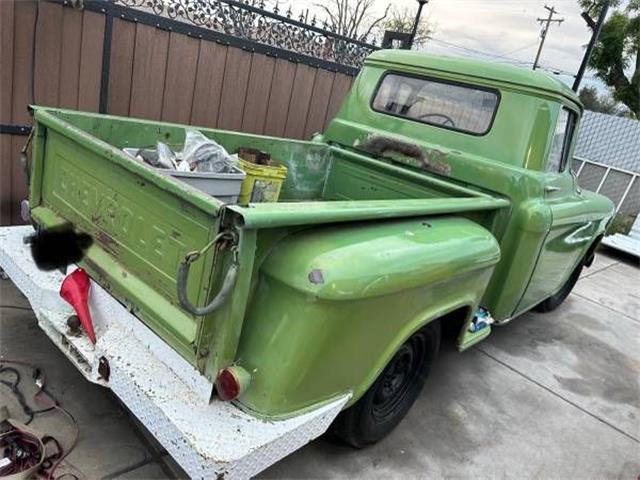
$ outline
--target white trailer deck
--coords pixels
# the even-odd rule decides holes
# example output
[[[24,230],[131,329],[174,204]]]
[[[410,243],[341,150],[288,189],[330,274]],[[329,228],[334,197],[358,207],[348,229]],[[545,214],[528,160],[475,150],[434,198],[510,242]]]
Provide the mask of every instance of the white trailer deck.
[[[94,347],[85,335],[77,336],[70,332],[67,321],[73,310],[58,294],[64,276],[61,272],[40,272],[33,262],[29,248],[22,239],[33,232],[32,227],[1,227],[0,232],[0,267],[29,300],[41,328],[82,374],[90,381],[110,388],[192,478],[249,478],[324,433],[350,397],[342,396],[307,413],[281,421],[265,421],[249,414],[231,403],[211,398],[213,385],[100,286],[92,281],[89,303],[98,340]],[[108,378],[98,370],[101,358],[108,362]]]

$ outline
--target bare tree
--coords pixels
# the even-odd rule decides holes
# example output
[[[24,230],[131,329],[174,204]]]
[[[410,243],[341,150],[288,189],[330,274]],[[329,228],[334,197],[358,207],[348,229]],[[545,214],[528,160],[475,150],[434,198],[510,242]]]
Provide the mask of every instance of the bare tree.
[[[389,3],[385,9],[384,13],[377,16],[375,14],[375,0],[329,0],[322,4],[315,4],[313,5],[323,11],[327,18],[327,24],[336,33],[365,42],[387,17],[391,6]]]
[[[388,16],[380,25],[382,32],[379,33],[384,36],[384,30],[396,31],[400,32],[409,33],[412,31],[416,15],[415,10],[406,7],[402,8],[394,7]],[[427,42],[429,36],[433,33],[433,29],[427,18],[422,17],[418,24],[415,37],[413,43],[413,48],[418,49],[422,48]]]

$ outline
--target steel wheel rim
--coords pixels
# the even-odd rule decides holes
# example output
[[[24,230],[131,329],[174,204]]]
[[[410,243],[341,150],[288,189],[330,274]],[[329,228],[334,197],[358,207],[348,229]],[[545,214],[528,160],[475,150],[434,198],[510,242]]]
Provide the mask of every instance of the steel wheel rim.
[[[374,393],[371,410],[374,418],[379,421],[388,417],[403,401],[414,382],[420,374],[425,357],[426,348],[424,335],[416,334],[400,347],[381,375],[381,379]]]

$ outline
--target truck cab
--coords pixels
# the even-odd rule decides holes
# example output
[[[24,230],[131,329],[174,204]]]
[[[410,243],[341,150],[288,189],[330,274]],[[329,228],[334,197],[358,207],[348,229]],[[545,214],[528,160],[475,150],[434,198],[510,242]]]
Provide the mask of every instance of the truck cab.
[[[582,107],[576,94],[562,82],[546,74],[515,67],[464,59],[428,55],[409,51],[380,51],[371,55],[338,114],[323,136],[323,140],[353,149],[370,134],[390,136],[419,146],[432,161],[446,164],[446,177],[457,184],[474,187],[510,200],[510,209],[502,211],[490,228],[500,243],[501,259],[482,301],[499,323],[503,323],[540,304],[562,288],[581,262],[586,250],[594,246],[612,212],[612,203],[605,198],[580,189],[571,166]],[[406,159],[397,158],[393,161],[408,163]]]

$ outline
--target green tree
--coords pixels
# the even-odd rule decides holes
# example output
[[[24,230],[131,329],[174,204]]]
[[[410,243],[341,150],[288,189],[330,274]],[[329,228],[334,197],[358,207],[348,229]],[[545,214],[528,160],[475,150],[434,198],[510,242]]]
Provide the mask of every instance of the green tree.
[[[613,11],[603,26],[600,37],[594,48],[589,65],[596,72],[596,76],[604,81],[613,91],[613,98],[627,106],[636,117],[640,119],[640,0],[630,0],[626,6]],[[602,7],[603,0],[579,0],[580,5],[584,8],[587,14],[586,19],[591,29],[595,29],[595,21]],[[620,0],[611,0],[612,7],[620,7]]]
[[[579,90],[579,98],[587,110],[606,114],[617,115],[621,113],[618,103],[609,95],[603,94],[604,95],[599,95],[596,88],[585,86]]]

